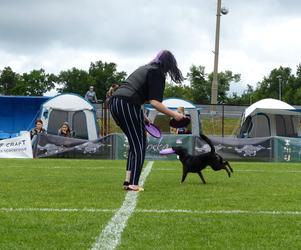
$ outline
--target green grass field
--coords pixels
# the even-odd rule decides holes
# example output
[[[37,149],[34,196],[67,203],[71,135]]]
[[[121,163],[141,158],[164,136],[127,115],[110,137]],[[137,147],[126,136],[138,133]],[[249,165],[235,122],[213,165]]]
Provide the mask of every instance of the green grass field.
[[[145,191],[138,194],[137,204],[122,233],[118,249],[301,249],[301,164],[267,163],[255,163],[231,162],[235,173],[229,179],[224,171],[217,172],[207,169],[203,172],[208,184],[201,184],[197,174],[189,174],[184,184],[180,184],[181,166],[179,162],[156,161],[145,181]],[[44,159],[34,160],[0,159],[0,249],[91,249],[97,238],[123,203],[127,194],[122,188],[125,161]]]

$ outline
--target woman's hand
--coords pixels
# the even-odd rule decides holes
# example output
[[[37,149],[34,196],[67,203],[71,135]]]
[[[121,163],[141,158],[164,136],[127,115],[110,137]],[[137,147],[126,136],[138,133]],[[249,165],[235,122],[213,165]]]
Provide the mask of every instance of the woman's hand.
[[[174,112],[173,118],[178,121],[179,121],[185,118],[185,115],[182,114],[177,112]]]
[[[150,103],[156,110],[169,116],[172,117],[178,121],[182,120],[182,119],[186,116],[182,114],[167,108],[167,107],[160,102],[156,100],[150,100]]]
[[[144,115],[144,122],[145,124],[149,124],[153,122],[148,118],[148,117]]]

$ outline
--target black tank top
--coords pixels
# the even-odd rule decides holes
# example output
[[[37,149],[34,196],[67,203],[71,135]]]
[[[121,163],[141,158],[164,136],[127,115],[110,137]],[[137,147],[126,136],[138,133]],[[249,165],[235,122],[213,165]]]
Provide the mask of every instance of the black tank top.
[[[135,70],[121,85],[113,94],[113,96],[117,96],[126,98],[126,99],[135,104],[141,105],[147,101],[151,99],[156,99],[162,101],[165,84],[165,76],[160,69],[159,65],[155,64],[149,64],[142,66]],[[148,90],[153,87],[156,89]]]

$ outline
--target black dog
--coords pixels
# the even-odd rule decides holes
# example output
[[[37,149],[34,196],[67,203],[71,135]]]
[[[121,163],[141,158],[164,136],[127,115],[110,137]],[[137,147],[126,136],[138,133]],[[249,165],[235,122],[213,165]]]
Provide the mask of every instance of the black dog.
[[[215,149],[212,143],[208,137],[204,135],[200,134],[200,136],[204,141],[208,143],[211,149],[211,152],[205,153],[198,155],[194,156],[187,153],[187,150],[181,147],[172,147],[176,154],[178,155],[183,166],[183,173],[181,183],[183,183],[186,177],[189,172],[194,173],[198,173],[203,183],[206,184],[206,182],[201,172],[201,170],[205,169],[207,166],[211,166],[211,168],[215,171],[217,171],[223,169],[227,171],[229,177],[231,176],[231,172],[233,172],[233,170],[228,162],[223,159],[220,155],[215,152]]]

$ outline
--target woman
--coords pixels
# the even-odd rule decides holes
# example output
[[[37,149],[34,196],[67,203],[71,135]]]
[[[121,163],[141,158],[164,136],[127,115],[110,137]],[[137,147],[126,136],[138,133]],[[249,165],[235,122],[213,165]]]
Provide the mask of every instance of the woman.
[[[41,119],[37,119],[35,122],[35,126],[30,132],[31,141],[32,145],[32,148],[35,149],[37,144],[37,139],[38,134],[46,134],[46,130],[43,127],[43,123]]]
[[[187,126],[185,127],[181,127],[176,129],[176,134],[190,134],[190,132],[187,127]],[[184,107],[178,107],[177,109],[177,113],[178,112],[182,114],[185,115],[185,111]]]
[[[63,122],[59,130],[58,131],[58,135],[61,136],[67,137],[71,137],[71,129],[68,123],[69,122]]]
[[[129,144],[129,150],[126,168],[126,178],[124,184],[124,189],[132,191],[141,191],[144,189],[138,186],[140,176],[145,157],[146,145],[145,118],[141,107],[145,102],[149,102],[152,106],[160,112],[179,120],[183,119],[184,115],[169,109],[162,104],[162,103],[167,73],[175,83],[181,83],[184,79],[181,72],[178,68],[176,60],[172,53],[167,50],[163,50],[148,64],[140,67],[132,73],[120,87],[116,89],[110,98],[109,103],[109,108],[114,119],[128,138]]]
[[[41,119],[37,119],[35,122],[35,128],[33,128],[30,132],[31,139],[34,140],[37,135],[39,134],[46,133],[46,131],[43,127],[43,123]]]
[[[30,132],[31,141],[33,150],[35,150],[38,142],[37,140],[38,136],[38,134],[46,134],[46,130],[43,127],[43,123],[41,119],[37,119],[35,122],[35,126]]]
[[[97,102],[96,92],[94,91],[94,87],[92,86],[90,86],[88,91],[86,92],[85,97],[86,100],[92,103],[97,103],[98,101]]]

